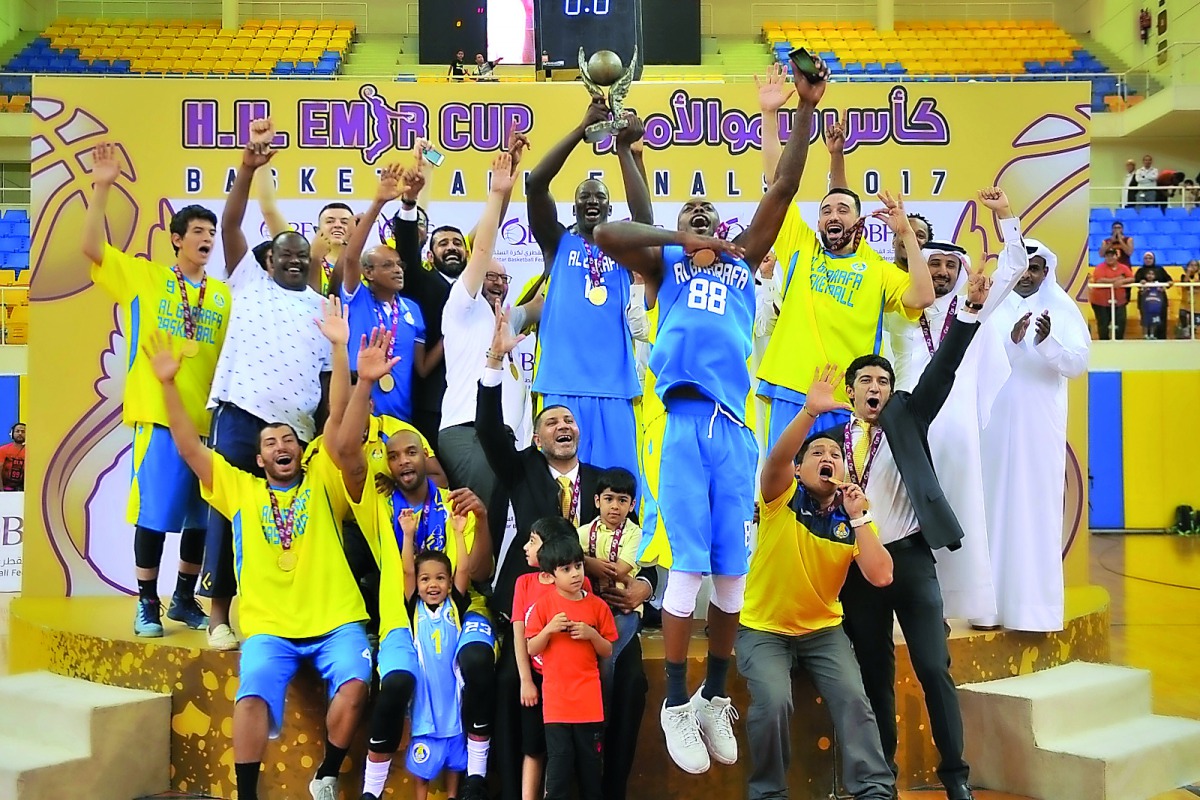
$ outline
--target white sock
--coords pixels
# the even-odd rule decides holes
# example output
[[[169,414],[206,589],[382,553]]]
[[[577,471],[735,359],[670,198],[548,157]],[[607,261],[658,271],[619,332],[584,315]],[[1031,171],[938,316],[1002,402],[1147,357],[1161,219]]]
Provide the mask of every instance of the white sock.
[[[367,759],[365,767],[365,774],[363,792],[371,794],[382,798],[391,763],[391,759],[384,761],[377,762]]]
[[[490,739],[484,740],[473,739],[468,737],[467,742],[467,776],[486,776],[488,755],[490,748]]]

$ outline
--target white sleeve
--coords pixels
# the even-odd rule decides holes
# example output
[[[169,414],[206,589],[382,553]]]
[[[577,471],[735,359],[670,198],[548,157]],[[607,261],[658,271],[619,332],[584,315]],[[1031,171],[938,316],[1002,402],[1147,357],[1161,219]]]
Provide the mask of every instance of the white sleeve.
[[[503,369],[498,369],[485,366],[483,369],[480,380],[481,385],[485,387],[491,387],[500,386],[504,373]]]
[[[634,341],[649,342],[650,326],[645,305],[645,285],[633,284],[630,288],[630,301],[625,311],[626,321]]]
[[[755,288],[756,308],[754,334],[756,338],[768,336],[772,333],[778,320],[778,309],[782,302],[782,298],[779,283],[774,276],[757,284]]]
[[[261,267],[255,259],[252,251],[248,251],[242,260],[229,276],[223,279],[230,288],[231,293],[237,293],[255,285],[260,284],[271,279],[266,270]]]
[[[1083,374],[1087,369],[1089,347],[1086,341],[1060,341],[1054,330],[1054,324],[1052,319],[1050,335],[1041,343],[1034,347],[1034,351],[1051,367],[1066,378],[1074,378]],[[1068,334],[1063,340],[1076,339]]]
[[[405,208],[402,204],[400,209],[396,216],[399,219],[403,221],[417,221],[418,219],[417,207],[415,204],[411,209]]]
[[[999,255],[997,268],[992,275],[992,285],[979,316],[981,322],[986,320],[1009,295],[1028,267],[1028,254],[1022,237],[1019,218],[1014,217],[998,221],[1004,243],[1004,247]]]

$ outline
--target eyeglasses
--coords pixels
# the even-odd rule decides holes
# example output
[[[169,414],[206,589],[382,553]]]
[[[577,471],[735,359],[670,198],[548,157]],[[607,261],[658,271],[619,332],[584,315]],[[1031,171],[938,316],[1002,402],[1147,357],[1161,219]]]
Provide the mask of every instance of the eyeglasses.
[[[485,280],[502,282],[505,286],[509,284],[512,278],[506,274],[504,274],[490,271],[485,273]]]

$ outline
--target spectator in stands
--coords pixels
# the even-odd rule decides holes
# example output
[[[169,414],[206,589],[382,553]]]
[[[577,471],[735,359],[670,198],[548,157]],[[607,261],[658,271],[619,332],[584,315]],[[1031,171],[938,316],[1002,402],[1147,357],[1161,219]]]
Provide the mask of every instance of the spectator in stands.
[[[1143,266],[1135,273],[1134,280],[1139,286],[1137,302],[1145,339],[1167,339],[1167,319],[1168,309],[1167,290],[1172,282],[1170,276],[1163,267],[1157,265],[1154,253],[1147,250],[1143,257]]]
[[[1197,293],[1200,288],[1200,261],[1192,259],[1185,267],[1181,280],[1181,284],[1196,284],[1195,287],[1185,288],[1185,304],[1187,308],[1180,308],[1176,338],[1183,339],[1194,339],[1197,319],[1194,306]]]
[[[0,491],[24,492],[24,473],[26,438],[26,425],[22,422],[18,422],[11,427],[10,434],[11,442],[0,448]]]
[[[1200,205],[1200,189],[1194,181],[1188,179],[1183,181],[1180,194],[1180,205],[1187,210],[1190,211]]]
[[[178,578],[167,617],[195,630],[207,627],[210,621],[194,598],[209,517],[197,479],[189,473],[176,447],[170,445],[167,412],[148,359],[137,343],[153,331],[169,333],[184,358],[177,380],[191,423],[199,427],[209,424],[210,416],[206,404],[230,323],[231,288],[222,281],[207,276],[206,269],[217,232],[214,212],[200,206],[188,205],[173,215],[169,227],[175,261],[159,264],[119,251],[108,242],[105,219],[106,201],[122,171],[116,146],[102,142],[93,150],[93,192],[82,234],[82,253],[91,265],[90,278],[117,302],[126,336],[127,373],[124,378],[123,421],[133,429],[133,467],[127,520],[135,526],[133,548],[139,600],[134,622],[135,636],[154,638],[163,637],[158,581],[166,533],[180,532]]]
[[[497,57],[493,60],[486,60],[483,54],[477,53],[475,59],[476,64],[474,78],[477,81],[497,81],[498,77],[494,73],[494,67],[504,59]]]
[[[316,414],[322,402],[330,363],[329,344],[312,320],[320,313],[322,298],[309,284],[315,279],[309,243],[294,231],[275,236],[269,256],[269,275],[245,262],[249,251],[242,227],[254,173],[268,164],[275,152],[269,147],[275,136],[274,124],[269,119],[252,121],[249,137],[223,210],[221,232],[225,271],[233,299],[228,333],[216,365],[208,405],[212,412],[210,440],[218,454],[233,468],[261,476],[266,468],[259,465],[260,433],[269,422],[289,425],[299,443],[311,442],[317,432]],[[210,649],[235,650],[239,644],[229,624],[230,606],[238,585],[234,562],[233,529],[228,517],[213,513],[209,518],[200,593],[212,598],[208,642]],[[337,519],[337,539],[342,540],[341,515]],[[245,625],[245,605],[241,616]]]
[[[1135,206],[1136,200],[1136,163],[1131,159],[1126,161],[1126,176],[1124,180],[1123,205],[1126,208]]]
[[[465,63],[465,52],[460,48],[456,53],[455,57],[451,62],[449,66],[448,74],[453,80],[460,81],[464,80],[467,75],[467,67]]]
[[[1158,203],[1158,193],[1157,182],[1159,171],[1153,164],[1153,157],[1147,153],[1142,160],[1143,166],[1134,172],[1134,179],[1137,187],[1135,199],[1138,206],[1154,205]]]
[[[515,180],[512,155],[503,152],[493,163],[491,190],[478,227],[479,231],[466,269],[451,288],[443,310],[444,342],[446,353],[446,387],[442,410],[443,427],[439,435],[439,448],[453,485],[470,487],[487,506],[491,501],[496,480],[475,430],[478,384],[483,373],[486,355],[494,334],[496,318],[508,294],[510,278],[504,265],[496,261],[493,256],[502,205],[506,202]],[[528,447],[532,436],[532,407],[528,387],[511,353],[501,371],[503,421],[515,436],[518,448]],[[532,301],[512,309],[508,316],[514,335],[539,321],[543,297],[539,292]]]
[[[631,275],[595,244],[593,230],[608,220],[612,205],[607,185],[595,178],[586,178],[574,189],[574,224],[568,229],[559,220],[558,206],[549,189],[576,147],[584,143],[584,128],[608,118],[609,111],[602,101],[592,100],[579,124],[548,151],[529,175],[526,184],[529,227],[543,254],[544,272],[549,282],[539,336],[539,355],[533,388],[546,406],[561,405],[569,408],[585,434],[580,443],[580,458],[601,468],[621,466],[638,475],[637,432],[632,400],[641,394],[637,377],[632,338],[624,313],[629,304]],[[635,222],[653,224],[654,214],[648,187],[632,148],[642,137],[643,125],[635,115],[627,113],[628,125],[617,134],[615,147],[630,214]],[[577,333],[583,329],[592,334],[585,341]]]
[[[1134,238],[1123,235],[1123,224],[1115,221],[1112,225],[1111,235],[1102,242],[1100,249],[1100,253],[1103,258],[1110,249],[1116,251],[1118,262],[1131,267],[1131,259],[1134,247]]]
[[[1097,336],[1101,339],[1123,340],[1126,326],[1126,307],[1128,300],[1128,285],[1133,283],[1133,273],[1130,266],[1119,261],[1120,250],[1110,247],[1103,250],[1105,260],[1094,268],[1091,283],[1096,284],[1111,284],[1113,288],[1091,288],[1089,298],[1097,323]]]

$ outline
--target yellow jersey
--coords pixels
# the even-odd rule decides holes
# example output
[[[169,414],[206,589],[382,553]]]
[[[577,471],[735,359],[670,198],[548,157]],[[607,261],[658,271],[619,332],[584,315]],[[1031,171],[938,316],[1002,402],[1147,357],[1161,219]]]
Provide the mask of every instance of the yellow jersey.
[[[357,523],[373,553],[380,568],[380,641],[393,629],[409,627],[410,618],[405,601],[407,595],[398,533],[399,529],[394,495],[380,495],[372,479],[367,479],[360,502],[351,506]],[[430,487],[436,492],[436,496],[426,509],[415,509],[419,526],[423,523],[422,518],[428,510],[431,533],[445,536],[445,551],[454,567],[467,555],[458,553],[453,530],[449,527],[453,507],[448,490],[435,487],[430,483]],[[472,514],[467,519],[463,538],[469,552],[474,546],[476,517]],[[472,589],[469,610],[486,614],[486,600]]]
[[[901,299],[911,284],[908,274],[861,242],[855,253],[839,257],[826,251],[818,234],[805,223],[795,203],[791,203],[774,247],[780,269],[784,269],[783,296],[779,317],[758,370],[758,395],[765,398],[779,398],[802,404],[816,369],[831,363],[844,370],[857,356],[882,352],[885,313],[899,311],[915,321],[921,310],[907,310]],[[844,386],[838,386],[837,398],[846,399]]]
[[[91,280],[111,295],[119,305],[125,340],[124,363],[126,367],[123,420],[128,425],[139,423],[168,424],[162,389],[142,348],[145,338],[157,329],[170,335],[176,348],[182,348],[185,340],[183,298],[173,268],[128,255],[106,243],[102,262],[91,266]],[[186,351],[175,382],[189,416],[202,434],[206,435],[210,426],[210,415],[206,407],[218,358],[227,330],[232,301],[230,291],[225,282],[208,276],[202,306],[196,304],[199,299],[199,285],[186,281],[186,298],[195,324],[196,352],[192,356]]]
[[[859,553],[854,530],[840,504],[830,513],[822,514],[811,505],[794,479],[787,491],[769,503],[761,502],[757,540],[751,555],[745,590],[745,602],[740,618],[741,624],[751,629],[791,636],[798,636],[839,625],[843,615],[839,594],[852,561]]]
[[[268,487],[267,481],[235,468],[214,452],[212,489],[202,489],[203,499],[232,522],[234,559],[240,595],[240,626],[245,636],[267,634],[292,639],[322,636],[345,624],[368,619],[363,599],[344,554],[342,521],[350,508],[340,473],[323,450],[312,455],[296,484],[285,489]],[[294,522],[292,546],[295,562],[292,569],[285,569],[280,557],[283,552],[270,498],[272,492],[283,515],[290,507]]]

